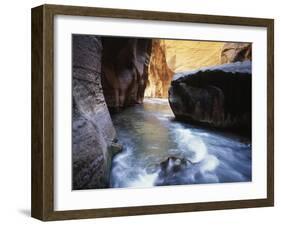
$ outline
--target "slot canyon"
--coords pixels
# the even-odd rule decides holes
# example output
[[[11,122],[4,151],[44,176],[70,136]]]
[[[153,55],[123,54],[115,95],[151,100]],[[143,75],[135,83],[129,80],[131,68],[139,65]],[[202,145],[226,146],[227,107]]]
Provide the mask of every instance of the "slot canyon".
[[[132,38],[104,37],[89,35],[73,35],[72,42],[73,55],[72,60],[72,97],[73,101],[72,120],[72,166],[73,190],[115,187],[144,187],[166,185],[247,181],[251,180],[251,168],[247,165],[251,159],[251,143],[250,139],[251,121],[251,44],[235,43]],[[230,134],[221,134],[221,129],[245,136],[242,140],[238,136]],[[227,159],[228,152],[231,156],[236,151],[235,159]],[[228,150],[223,149],[227,145]]]

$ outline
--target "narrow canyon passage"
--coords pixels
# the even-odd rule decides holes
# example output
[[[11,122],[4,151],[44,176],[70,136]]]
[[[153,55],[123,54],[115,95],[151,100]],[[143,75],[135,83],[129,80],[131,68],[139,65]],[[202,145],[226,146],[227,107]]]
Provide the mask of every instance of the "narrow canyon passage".
[[[115,37],[74,34],[72,38],[72,184],[73,190],[88,189],[98,189],[112,187],[146,187],[166,185],[195,184],[251,181],[252,156],[251,151],[252,92],[251,87],[252,82],[251,55],[252,48],[250,43],[236,43],[214,42],[124,37]],[[233,135],[225,131],[229,131],[249,138],[248,141]],[[187,122],[202,126],[193,126]]]
[[[175,121],[167,99],[145,98],[143,104],[124,109],[121,113],[117,113],[112,115],[113,122],[116,129],[119,142],[123,145],[123,151],[114,157],[111,170],[110,187],[146,187],[166,185],[196,184],[209,183],[234,182],[242,182],[251,181],[251,144],[243,139],[243,141],[238,137],[231,134],[216,132],[209,130],[195,127],[185,123]]]

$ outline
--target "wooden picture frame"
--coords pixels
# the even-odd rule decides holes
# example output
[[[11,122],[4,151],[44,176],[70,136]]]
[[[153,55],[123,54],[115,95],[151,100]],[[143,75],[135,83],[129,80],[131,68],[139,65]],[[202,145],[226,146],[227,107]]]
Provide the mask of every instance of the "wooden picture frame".
[[[32,194],[31,211],[32,217],[45,221],[56,220],[91,218],[135,215],[171,213],[193,211],[213,210],[243,208],[273,206],[274,204],[274,19],[269,19],[238,17],[205,15],[129,10],[70,6],[54,5],[43,5],[32,9],[32,123]],[[54,15],[87,16],[117,18],[163,21],[183,22],[226,25],[233,25],[263,27],[267,28],[267,143],[267,198],[263,199],[255,199],[232,201],[202,202],[198,203],[182,203],[165,205],[143,206],[115,208],[85,209],[81,209],[65,211],[54,211],[54,154],[53,150],[54,144],[53,136],[54,130],[54,61]]]

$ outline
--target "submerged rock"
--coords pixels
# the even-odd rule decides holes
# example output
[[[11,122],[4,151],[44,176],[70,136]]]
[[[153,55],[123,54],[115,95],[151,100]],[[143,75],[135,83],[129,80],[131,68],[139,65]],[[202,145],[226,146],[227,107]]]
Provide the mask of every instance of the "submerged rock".
[[[181,184],[183,173],[184,175],[186,168],[187,170],[192,163],[187,159],[182,157],[173,156],[169,156],[169,157],[160,163],[159,166],[157,179],[155,181],[155,186],[172,185]]]
[[[189,165],[191,164],[191,162],[184,158],[174,157],[176,156],[170,156],[164,161],[160,163],[160,170],[161,168],[160,176],[162,173],[163,177],[164,175],[166,176],[170,174],[171,175],[180,171],[184,169]]]
[[[184,169],[190,164],[192,164],[187,159],[183,158],[176,157],[174,156],[170,156],[165,160],[160,163],[160,165],[161,173],[164,175],[168,174],[172,174],[178,172],[183,169]]]
[[[213,127],[230,129],[242,133],[251,134],[251,80],[252,74],[250,61],[243,61],[245,62],[240,62],[212,67],[203,68],[195,71],[179,73],[175,75],[169,90],[169,103],[174,114],[177,119],[209,126]]]
[[[121,148],[116,143],[116,133],[111,120],[108,109],[105,102],[101,85],[101,55],[102,47],[100,38],[88,35],[73,35],[73,57],[72,61],[73,65],[72,72],[73,70],[72,96],[73,100],[72,129],[72,178],[73,182],[72,189],[87,189],[108,187],[112,155]]]

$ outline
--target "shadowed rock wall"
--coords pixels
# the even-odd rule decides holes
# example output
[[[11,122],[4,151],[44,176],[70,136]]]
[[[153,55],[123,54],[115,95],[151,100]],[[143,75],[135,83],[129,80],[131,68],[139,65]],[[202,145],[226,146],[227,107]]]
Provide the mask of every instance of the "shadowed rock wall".
[[[151,49],[151,39],[129,38],[103,37],[102,42],[103,49],[102,52],[102,83],[105,99],[108,107],[113,110],[117,110],[120,108],[140,103],[142,103],[147,80],[148,78],[148,67]]]

